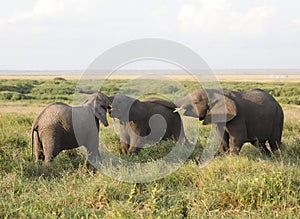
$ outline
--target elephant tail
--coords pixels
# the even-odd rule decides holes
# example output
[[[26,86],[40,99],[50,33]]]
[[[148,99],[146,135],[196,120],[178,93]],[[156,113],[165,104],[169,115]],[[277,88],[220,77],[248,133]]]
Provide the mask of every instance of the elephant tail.
[[[277,108],[278,124],[278,134],[279,138],[278,141],[279,141],[278,143],[280,146],[281,142],[282,135],[284,120],[284,116],[282,108],[280,106]]]
[[[280,150],[282,134],[284,120],[284,116],[282,108],[279,105],[276,109],[276,117],[274,120],[274,125],[271,139],[274,141],[270,144],[272,151]]]
[[[41,144],[38,128],[38,126],[35,122],[32,127],[31,134],[31,147],[32,151],[31,156],[31,161],[35,160],[34,159],[33,156],[34,158],[34,152],[35,144],[39,144],[39,145]],[[35,136],[35,131],[36,133],[37,138],[35,139],[34,134]],[[39,141],[37,142],[35,142],[35,140]]]
[[[34,151],[34,132],[38,132],[37,128],[33,126],[31,132],[31,149],[32,149],[31,153],[32,151],[31,156],[31,161],[33,161]]]

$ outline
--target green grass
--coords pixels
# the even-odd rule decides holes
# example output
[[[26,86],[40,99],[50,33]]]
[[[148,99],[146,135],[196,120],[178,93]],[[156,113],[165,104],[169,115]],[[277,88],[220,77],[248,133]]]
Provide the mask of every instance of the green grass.
[[[85,158],[78,150],[61,153],[49,167],[39,163],[31,162],[30,130],[33,119],[32,114],[28,115],[5,113],[0,114],[0,218],[223,218],[300,218],[300,128],[299,124],[300,108],[294,105],[284,104],[285,122],[282,149],[271,158],[262,155],[257,148],[249,144],[245,144],[239,156],[218,156],[202,169],[197,165],[211,127],[199,125],[201,135],[189,160],[173,173],[161,179],[147,183],[131,183],[121,182],[111,178],[100,172],[95,172],[86,166]],[[137,155],[126,156],[119,153],[119,141],[111,126],[106,128],[101,127],[100,136],[102,141],[115,156],[129,161],[138,162],[147,162],[157,159],[167,153],[175,144],[171,141],[163,142],[155,146],[144,149]],[[53,100],[40,98],[34,89],[46,90],[43,86],[56,85],[52,80],[26,81],[7,81],[5,86],[15,86],[23,89],[23,94],[27,96],[36,97],[36,99],[23,99],[15,101],[35,102],[42,103]],[[262,84],[226,82],[223,86],[230,89],[247,89],[255,85],[262,88],[273,87],[274,83],[266,83]],[[291,96],[293,84],[287,83],[279,85],[278,90],[283,90],[276,97],[280,101]],[[123,86],[116,86],[125,81],[109,81],[108,86],[101,89],[110,89],[110,93],[127,88]],[[65,86],[75,87],[75,81],[57,80]],[[190,82],[184,82],[189,89],[193,89]],[[55,91],[58,96],[65,95],[63,91]],[[177,96],[173,91],[174,87],[170,90],[170,96]],[[68,101],[72,101],[71,94],[66,94]],[[4,93],[8,88],[3,88],[2,83],[0,88]],[[9,88],[13,92],[19,92],[14,88]]]
[[[126,80],[105,80],[101,79],[97,80],[83,80],[79,81],[75,80],[67,80],[58,76],[57,78],[45,80],[38,80],[0,79],[0,101],[17,101],[50,103],[56,101],[61,101],[69,103],[72,103],[74,91],[81,89],[90,89],[99,90],[108,95],[112,95],[119,92],[135,97],[143,98],[159,94],[159,96],[168,99],[175,99],[190,91],[199,88],[199,84],[192,81],[174,81],[146,80],[138,79],[127,82]],[[266,83],[258,82],[220,82],[222,88],[241,91],[256,88],[264,89],[274,96],[280,103],[300,105],[300,82],[270,82]],[[147,95],[139,96],[142,94],[146,94]]]

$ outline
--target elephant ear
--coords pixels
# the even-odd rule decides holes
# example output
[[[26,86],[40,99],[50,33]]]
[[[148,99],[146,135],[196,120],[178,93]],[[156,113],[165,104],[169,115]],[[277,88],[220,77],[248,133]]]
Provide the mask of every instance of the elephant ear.
[[[229,97],[225,95],[223,95],[219,93],[214,93],[209,100],[209,108],[203,122],[204,125],[214,123],[225,123],[231,121],[237,114],[237,107],[235,101]]]
[[[100,109],[101,111],[100,98],[99,100],[98,95],[95,99],[94,104],[94,112],[95,116],[99,121],[101,118],[101,116],[100,111],[101,113]]]
[[[108,123],[106,118],[106,114],[102,114],[107,110],[108,104],[108,102],[106,102],[104,98],[102,93],[97,92],[95,95],[94,100],[94,114],[96,118],[102,122],[104,126],[108,126]],[[108,98],[106,99],[108,100]]]
[[[132,105],[129,112],[129,120],[132,121],[136,121],[141,120],[145,118],[148,112],[148,110],[144,102],[138,101],[140,100],[135,100]]]

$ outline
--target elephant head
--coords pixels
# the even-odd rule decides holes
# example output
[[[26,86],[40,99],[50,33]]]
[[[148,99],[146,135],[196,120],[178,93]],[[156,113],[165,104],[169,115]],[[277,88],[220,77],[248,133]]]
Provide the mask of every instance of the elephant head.
[[[111,104],[111,103],[108,97],[105,95],[99,92],[94,92],[96,93],[91,94],[84,102],[83,104],[89,106],[94,114],[96,119],[100,121],[104,126],[108,126],[108,124],[106,114],[107,110],[110,108]]]
[[[237,114],[237,108],[235,102],[229,96],[218,90],[209,90],[199,89],[190,93],[182,99],[175,101],[176,106],[179,108],[173,112],[176,112],[180,110],[185,110],[184,115],[199,118],[199,120],[204,120],[203,123],[204,125],[214,123],[225,123],[231,121]]]
[[[134,121],[140,120],[144,118],[148,114],[146,106],[145,108],[145,103],[133,98],[127,96],[122,94],[115,94],[117,95],[110,96],[109,99],[111,101],[112,105],[111,104],[111,109],[108,110],[109,114],[112,118],[116,118],[123,122]]]

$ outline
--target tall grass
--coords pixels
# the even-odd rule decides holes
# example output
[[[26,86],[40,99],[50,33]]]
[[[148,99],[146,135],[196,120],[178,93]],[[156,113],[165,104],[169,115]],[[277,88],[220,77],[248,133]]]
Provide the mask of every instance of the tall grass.
[[[0,218],[223,218],[300,218],[300,131],[299,122],[300,108],[293,105],[284,105],[285,121],[282,149],[271,158],[262,155],[257,148],[249,144],[245,144],[239,156],[218,156],[203,168],[199,168],[199,158],[205,146],[210,127],[199,126],[201,134],[197,141],[195,149],[189,160],[173,173],[161,179],[147,183],[129,183],[118,181],[107,176],[101,172],[95,172],[86,165],[85,157],[76,149],[74,154],[66,151],[58,156],[50,167],[39,163],[31,162],[30,130],[33,119],[32,114],[25,115],[6,113],[0,114]],[[113,153],[120,158],[135,162],[146,162],[157,159],[170,150],[175,144],[171,141],[162,142],[155,146],[143,149],[139,154],[128,156],[120,155],[118,138],[113,129],[113,125],[107,128],[101,127],[100,134],[101,141]],[[37,80],[35,88],[43,83]],[[243,88],[248,88],[246,84],[239,84]],[[34,101],[44,102],[40,98]],[[227,84],[229,89],[233,82]]]

